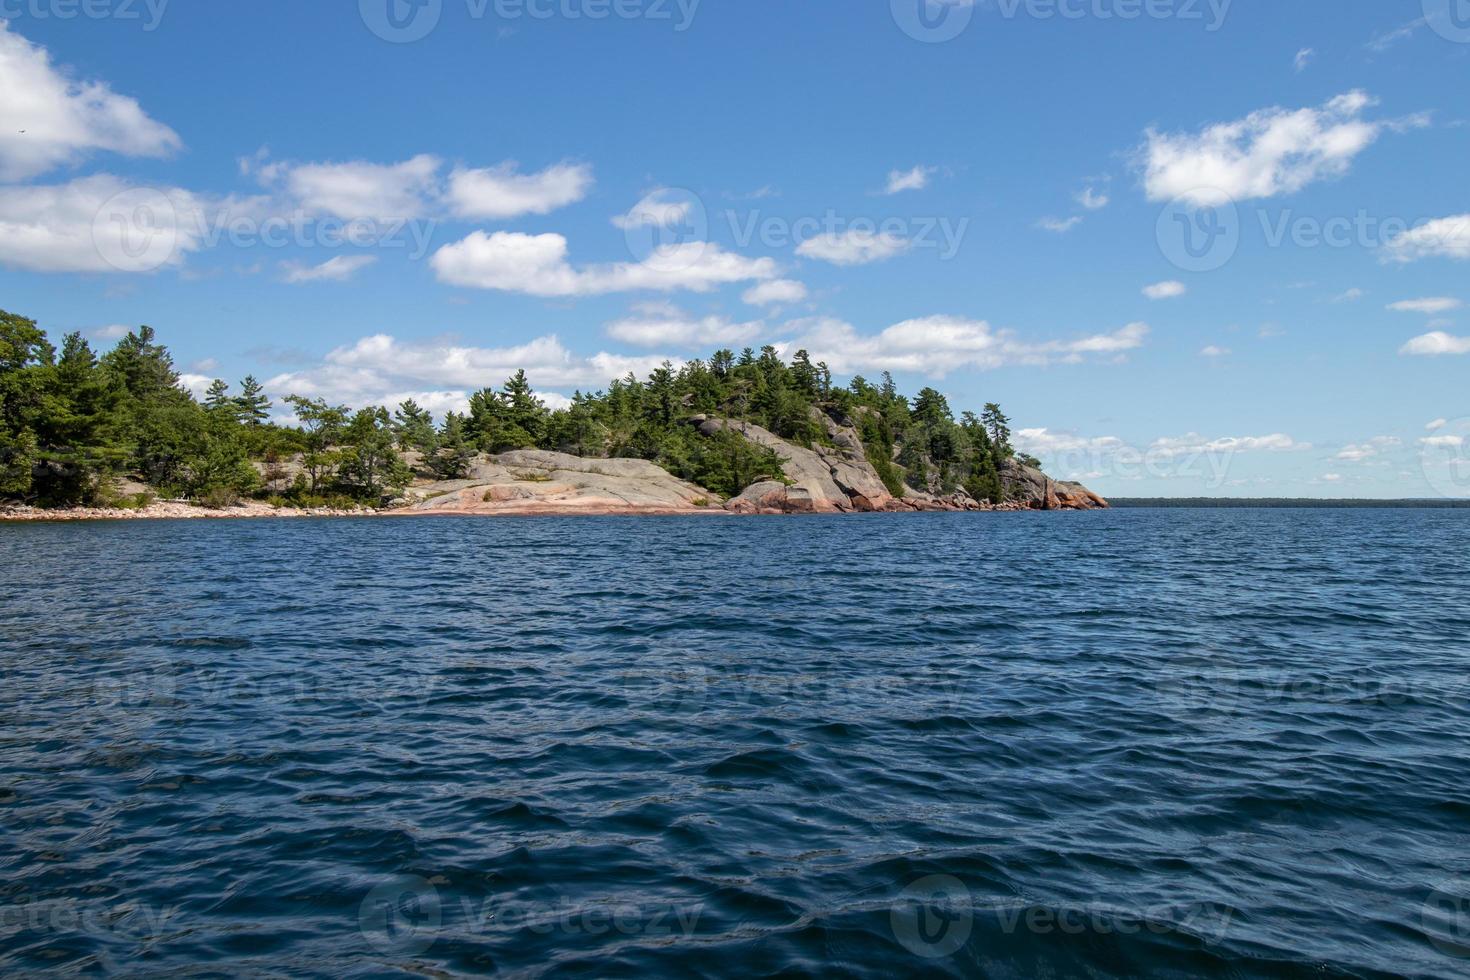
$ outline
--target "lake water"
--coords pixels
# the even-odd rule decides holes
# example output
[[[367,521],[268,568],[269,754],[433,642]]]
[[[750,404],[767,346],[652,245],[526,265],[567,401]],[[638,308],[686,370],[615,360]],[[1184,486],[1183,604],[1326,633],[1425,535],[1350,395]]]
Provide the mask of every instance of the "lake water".
[[[1093,514],[937,515],[760,519],[371,520],[0,525],[0,975],[54,968],[151,976],[216,972],[291,975],[819,976],[1460,975],[1470,972],[1470,511],[1124,511]]]

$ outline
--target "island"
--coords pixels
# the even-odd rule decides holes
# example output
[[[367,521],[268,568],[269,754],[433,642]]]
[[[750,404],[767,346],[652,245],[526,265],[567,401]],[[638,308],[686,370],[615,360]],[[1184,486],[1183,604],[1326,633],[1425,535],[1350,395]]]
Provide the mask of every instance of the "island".
[[[416,402],[355,408],[293,394],[284,397],[279,415],[258,380],[247,376],[237,390],[217,379],[200,400],[182,385],[171,355],[146,325],[130,332],[100,356],[78,332],[65,335],[58,350],[33,320],[0,310],[0,520],[147,517],[246,517],[340,515],[756,515],[1103,509],[1109,503],[1078,483],[1054,480],[1011,444],[1010,421],[996,403],[955,417],[944,395],[930,387],[905,397],[887,373],[875,384],[860,376],[838,387],[828,366],[799,349],[787,361],[775,347],[721,351],[678,367],[666,361],[642,380],[630,374],[594,393],[575,392],[567,405],[550,409],[523,372],[469,396],[466,412],[449,412],[439,421]]]

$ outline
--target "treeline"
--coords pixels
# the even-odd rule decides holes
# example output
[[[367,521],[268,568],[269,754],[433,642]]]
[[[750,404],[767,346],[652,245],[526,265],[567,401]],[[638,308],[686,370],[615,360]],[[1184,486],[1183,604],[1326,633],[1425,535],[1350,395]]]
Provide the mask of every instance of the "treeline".
[[[382,501],[398,494],[418,473],[444,480],[467,477],[478,454],[537,447],[590,457],[635,457],[655,461],[676,475],[729,497],[760,479],[784,479],[780,455],[728,431],[705,436],[687,420],[699,413],[751,422],[805,447],[833,443],[823,416],[857,429],[872,464],[895,497],[910,488],[944,494],[963,488],[978,499],[1000,502],[1005,493],[999,471],[1013,452],[1008,420],[997,404],[956,419],[941,392],[925,387],[911,403],[885,372],[877,385],[857,376],[845,387],[834,386],[829,368],[799,350],[787,364],[774,349],[723,351],[677,368],[667,362],[642,380],[630,375],[595,393],[577,392],[568,407],[552,411],[535,395],[524,372],[470,397],[467,414],[449,413],[438,426],[428,411],[409,400],[392,412],[376,405],[357,410],[291,394],[283,400],[300,425],[288,428],[270,422],[271,405],[255,378],[244,378],[237,391],[215,380],[202,403],[181,387],[169,353],[144,326],[99,356],[79,334],[66,335],[58,352],[32,320],[0,311],[0,497],[46,504],[117,503],[114,477],[133,474],[165,494],[216,503],[251,494],[296,504]]]

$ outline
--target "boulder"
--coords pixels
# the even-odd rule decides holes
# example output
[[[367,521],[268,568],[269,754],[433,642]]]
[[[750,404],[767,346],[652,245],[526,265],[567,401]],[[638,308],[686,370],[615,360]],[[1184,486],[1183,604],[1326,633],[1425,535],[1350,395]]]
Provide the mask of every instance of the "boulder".
[[[783,458],[783,471],[792,488],[798,488],[806,493],[804,499],[799,493],[792,500],[810,500],[810,509],[800,512],[834,513],[850,511],[854,509],[851,499],[833,478],[831,467],[816,451],[797,446],[756,425],[700,415],[689,420],[706,436],[722,431],[734,432],[753,443],[773,450]]]
[[[1030,509],[1045,510],[1080,510],[1103,509],[1109,506],[1104,499],[1077,483],[1054,481],[1039,470],[1025,465],[1014,459],[1008,459],[1001,465],[1000,472],[1007,497],[1017,501]]]

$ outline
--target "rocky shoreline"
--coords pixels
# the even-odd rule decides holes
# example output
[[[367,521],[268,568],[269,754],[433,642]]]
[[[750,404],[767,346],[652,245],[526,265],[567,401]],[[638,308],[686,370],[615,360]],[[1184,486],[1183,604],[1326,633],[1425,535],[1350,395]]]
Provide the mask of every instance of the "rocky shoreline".
[[[942,512],[1001,512],[1106,509],[1107,501],[1079,484],[1057,481],[1011,458],[1000,471],[1007,502],[996,504],[974,498],[962,489],[904,487],[898,497],[887,487],[868,458],[856,431],[825,416],[826,438],[811,448],[795,445],[754,424],[702,416],[688,420],[706,435],[728,432],[775,452],[783,461],[781,480],[759,479],[730,500],[678,477],[645,459],[581,457],[545,450],[519,450],[474,458],[463,479],[438,482],[420,477],[387,507],[355,509],[275,507],[255,500],[216,510],[179,502],[158,502],[136,509],[102,508],[41,509],[29,507],[0,508],[0,521],[132,520],[143,519],[228,519],[393,516],[472,516],[761,515]]]

